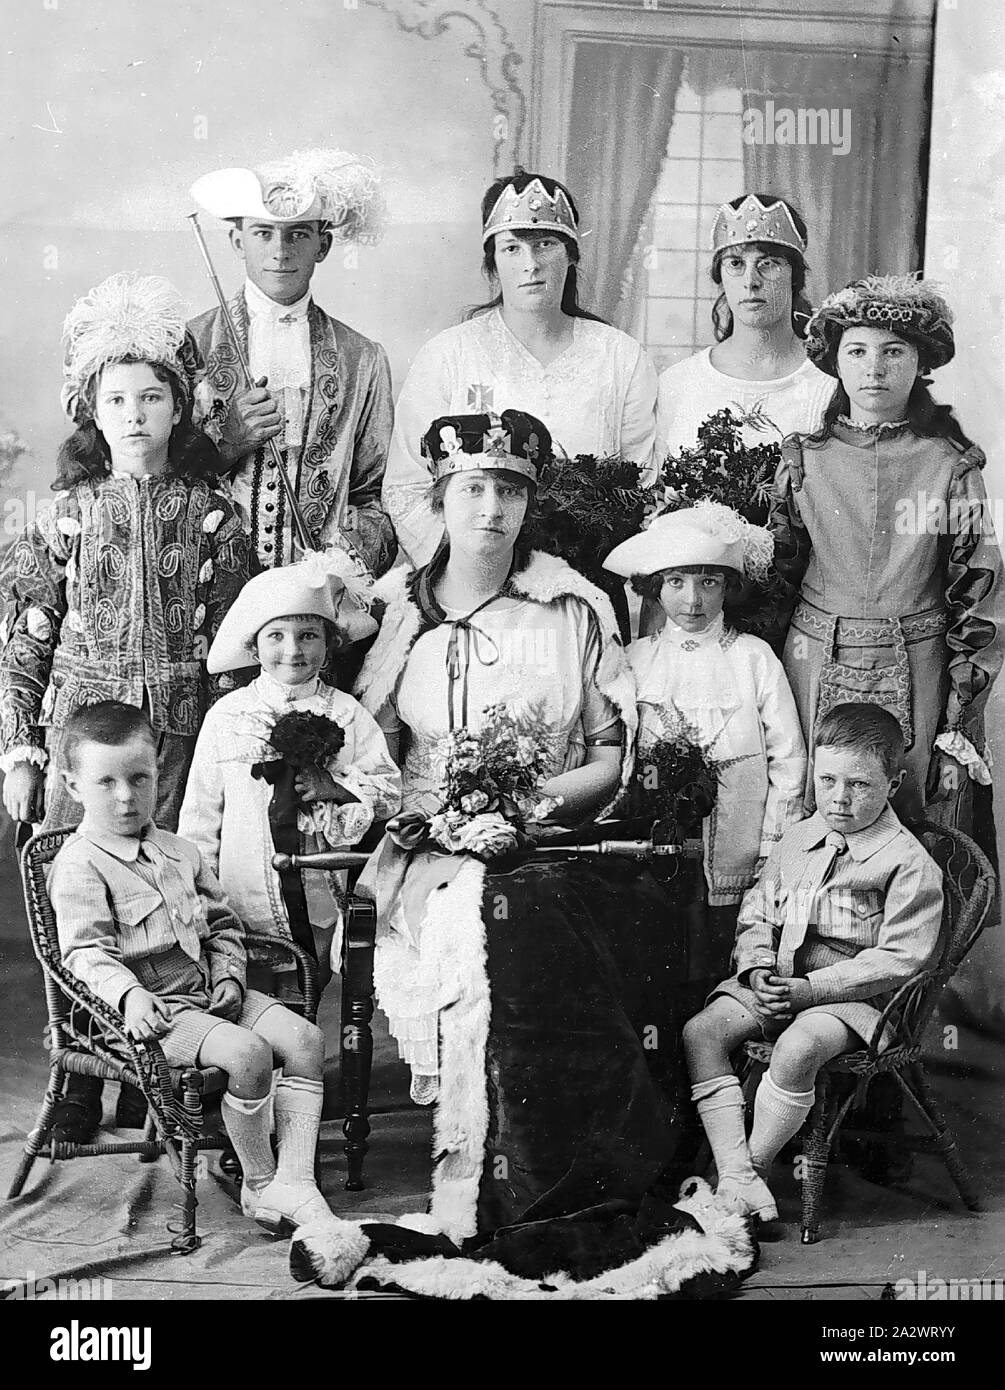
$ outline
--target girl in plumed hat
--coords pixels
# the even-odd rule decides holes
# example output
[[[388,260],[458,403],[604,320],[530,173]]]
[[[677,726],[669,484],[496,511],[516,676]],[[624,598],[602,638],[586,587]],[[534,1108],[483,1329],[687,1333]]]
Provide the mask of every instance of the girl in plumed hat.
[[[819,432],[785,441],[781,474],[782,504],[773,511],[777,563],[798,597],[783,657],[809,744],[815,722],[837,703],[863,700],[889,709],[900,722],[907,746],[905,779],[896,809],[913,819],[925,812],[968,826],[974,789],[989,786],[983,723],[984,704],[1002,661],[1001,602],[1002,563],[983,483],[984,454],[966,438],[950,407],[934,403],[924,375],[950,361],[955,350],[950,306],[933,283],[908,275],[865,278],[828,297],[808,327],[808,354],[837,384]]]
[[[185,327],[184,302],[171,284],[161,277],[116,274],[79,300],[67,318],[63,404],[76,429],[60,449],[54,499],[9,547],[0,569],[0,594],[6,611],[0,625],[0,745],[4,803],[12,819],[54,827],[76,825],[82,810],[66,788],[60,765],[62,733],[71,715],[83,706],[109,700],[146,709],[156,737],[158,781],[154,818],[158,827],[174,832],[199,723],[214,690],[206,674],[205,655],[219,622],[248,576],[249,544],[235,512],[211,484],[221,464],[215,445],[192,424],[191,402],[199,355]],[[56,1137],[85,1143],[100,1120],[100,1080],[71,1076],[56,1116]],[[126,1106],[118,1118],[134,1125],[140,1117]]]
[[[221,624],[208,657],[209,671],[219,673],[259,666],[257,678],[220,699],[209,713],[200,732],[180,819],[180,832],[196,845],[221,882],[235,910],[255,933],[289,935],[319,961],[322,986],[339,963],[339,886],[333,875],[276,872],[272,855],[349,847],[361,840],[375,820],[385,820],[400,809],[400,778],[378,725],[352,696],[325,682],[321,674],[334,651],[373,634],[378,626],[332,569],[336,561],[315,553],[298,564],[262,573],[249,580]]]
[[[652,747],[685,731],[709,748],[719,767],[720,784],[714,808],[703,824],[708,911],[690,943],[689,992],[696,1008],[729,962],[739,902],[788,822],[801,819],[806,758],[797,712],[781,663],[762,639],[735,630],[728,619],[729,598],[738,592],[742,578],[765,580],[771,564],[772,542],[769,533],[720,503],[705,501],[654,519],[648,529],[618,546],[605,560],[605,568],[631,579],[636,592],[660,604],[667,618],[661,631],[630,643],[627,654],[636,678],[639,717],[638,764],[642,768]]]

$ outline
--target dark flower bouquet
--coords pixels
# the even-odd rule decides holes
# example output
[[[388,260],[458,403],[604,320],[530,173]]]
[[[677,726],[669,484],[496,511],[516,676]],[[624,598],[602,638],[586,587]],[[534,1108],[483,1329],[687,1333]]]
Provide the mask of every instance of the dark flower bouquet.
[[[490,860],[518,849],[525,840],[523,829],[529,820],[543,820],[560,802],[559,798],[544,796],[540,790],[548,774],[547,750],[541,735],[542,720],[533,713],[518,716],[499,703],[484,710],[482,726],[476,730],[465,727],[450,732],[439,742],[434,757],[441,784],[439,808],[432,817],[412,812],[398,817],[387,826],[392,837],[402,848],[415,849],[432,843],[450,853],[465,852]]]
[[[336,722],[323,715],[302,711],[292,711],[279,717],[273,725],[267,739],[268,746],[276,756],[281,758],[291,767],[306,767],[323,764],[339,754],[345,742],[344,729]]]
[[[662,495],[660,511],[676,510],[703,500],[720,502],[738,512],[753,524],[765,525],[768,515],[775,476],[781,457],[781,447],[777,441],[747,447],[742,441],[741,426],[745,424],[759,425],[757,413],[744,415],[726,408],[708,417],[699,428],[696,447],[682,449],[677,456],[669,455],[662,464],[657,485],[657,495]]]
[[[719,787],[719,764],[713,756],[711,745],[704,743],[695,727],[681,715],[668,728],[666,737],[639,751],[628,795],[629,816],[652,822],[658,829],[658,838],[665,841],[680,840],[695,832],[714,807]]]

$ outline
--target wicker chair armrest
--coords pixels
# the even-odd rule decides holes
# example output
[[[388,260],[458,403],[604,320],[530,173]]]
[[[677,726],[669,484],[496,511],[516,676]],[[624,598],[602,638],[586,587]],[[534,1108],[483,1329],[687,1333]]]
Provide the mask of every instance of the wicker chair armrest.
[[[882,1011],[872,1035],[867,1044],[866,1050],[870,1063],[875,1062],[881,1051],[880,1046],[884,1032],[895,1012],[902,1011],[906,1003],[919,993],[930,987],[941,973],[939,969],[935,968],[919,972],[897,989]],[[910,1044],[912,1039],[901,1037],[896,1040],[905,1046]]]

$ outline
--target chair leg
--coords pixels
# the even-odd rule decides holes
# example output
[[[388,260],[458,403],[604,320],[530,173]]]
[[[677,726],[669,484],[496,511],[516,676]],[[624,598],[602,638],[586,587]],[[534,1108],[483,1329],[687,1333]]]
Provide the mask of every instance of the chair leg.
[[[981,1198],[958,1149],[955,1137],[949,1127],[928,1083],[921,1065],[916,1063],[908,1071],[909,1081],[898,1074],[898,1078],[904,1092],[934,1132],[935,1148],[942,1158],[964,1204],[970,1211],[981,1211]]]
[[[143,1137],[144,1142],[151,1142],[156,1141],[158,1137],[155,1119],[152,1110],[147,1116],[145,1121]],[[158,1161],[158,1156],[146,1153],[139,1154],[139,1163],[152,1163]]]
[[[818,1241],[825,1178],[830,1155],[831,1137],[828,1131],[827,1117],[830,1085],[826,1076],[821,1074],[818,1078],[815,1100],[804,1145],[801,1187],[801,1244],[812,1244]]]
[[[343,1128],[347,1169],[346,1190],[357,1191],[363,1188],[363,1164],[371,1131],[367,1109],[372,1064],[373,1042],[371,1024],[373,1013],[373,962],[376,921],[375,909],[372,903],[357,899],[351,903],[347,916],[343,971],[340,1064],[346,1117]]]
[[[181,1204],[182,1222],[181,1230],[177,1230],[172,1241],[172,1249],[179,1254],[189,1254],[198,1249],[202,1242],[197,1232],[196,1211],[198,1204],[196,1193],[196,1161],[198,1153],[198,1141],[185,1134],[180,1142],[180,1170],[178,1180],[182,1190]],[[203,1129],[203,1118],[201,1093],[190,1081],[187,1073],[182,1080],[182,1103],[185,1110],[195,1123],[195,1134],[201,1134]]]
[[[55,1062],[51,1064],[49,1080],[35,1126],[27,1136],[22,1155],[6,1197],[10,1200],[20,1195],[36,1158],[44,1147],[51,1129],[52,1116],[62,1094],[63,1080],[63,1069]]]

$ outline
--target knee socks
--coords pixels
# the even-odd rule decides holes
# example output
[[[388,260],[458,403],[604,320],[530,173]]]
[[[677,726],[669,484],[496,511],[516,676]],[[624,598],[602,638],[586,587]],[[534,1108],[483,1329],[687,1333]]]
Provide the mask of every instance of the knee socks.
[[[261,1189],[275,1177],[276,1167],[270,1144],[269,1095],[256,1099],[245,1099],[234,1096],[228,1091],[224,1095],[221,1107],[222,1118],[232,1145],[243,1170],[244,1182],[251,1190]]]
[[[323,1098],[323,1082],[294,1076],[282,1076],[275,1087],[275,1116],[278,1153],[277,1177],[281,1181],[295,1185],[315,1185],[315,1154],[319,1130]]]
[[[713,1154],[719,1179],[726,1177],[745,1183],[753,1180],[755,1176],[745,1135],[745,1110],[741,1087],[735,1075],[729,1074],[696,1083],[692,1089],[692,1099],[695,1103]]]
[[[777,1085],[768,1070],[764,1073],[755,1095],[754,1116],[749,1146],[749,1153],[755,1169],[762,1176],[786,1142],[799,1131],[814,1103],[815,1092],[812,1088],[804,1092],[787,1091]]]

